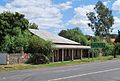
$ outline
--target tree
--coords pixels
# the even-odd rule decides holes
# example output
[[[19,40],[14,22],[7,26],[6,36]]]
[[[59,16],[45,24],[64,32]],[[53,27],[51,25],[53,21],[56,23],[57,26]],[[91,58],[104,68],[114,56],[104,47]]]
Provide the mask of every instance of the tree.
[[[109,43],[106,43],[105,48],[102,49],[103,53],[103,55],[108,56],[108,55],[112,55],[114,50],[114,45]]]
[[[83,45],[87,45],[87,40],[86,36],[82,34],[81,30],[79,28],[76,28],[72,29],[63,30],[58,34],[61,36],[74,41],[81,43]]]
[[[5,41],[4,40],[7,35],[14,36],[15,36],[19,33],[16,32],[16,28],[20,28],[22,31],[23,32],[26,30],[28,30],[28,26],[29,22],[25,17],[24,15],[17,12],[13,13],[9,12],[4,12],[0,14],[0,47],[2,43],[3,44]]]
[[[120,54],[120,31],[118,29],[118,35],[115,40],[115,44],[114,51],[114,57],[115,59],[116,55]]]
[[[112,15],[112,11],[107,8],[101,1],[98,1],[95,7],[94,6],[94,11],[96,12],[90,12],[86,14],[88,18],[90,21],[90,23],[88,23],[88,26],[91,27],[91,28],[93,31],[96,37],[97,36],[103,36],[101,37],[106,36],[107,36],[111,33],[109,32],[112,32],[112,28],[111,28],[114,23],[114,19]]]
[[[91,38],[91,42],[102,42],[102,41],[99,36],[94,36]]]
[[[16,33],[18,33],[18,35],[14,36],[9,35],[5,36],[4,41],[5,41],[1,46],[1,50],[2,52],[6,52],[11,53],[20,52],[19,48],[23,47],[25,52],[27,52],[28,51],[29,41],[32,36],[30,32],[26,30],[26,31],[22,33],[20,28],[16,28]]]
[[[0,51],[4,51],[2,50],[6,48],[2,48],[5,46],[3,45],[11,44],[10,42],[12,42],[14,44],[15,42],[16,46],[22,46],[26,39],[24,37],[25,34],[29,34],[30,37],[30,33],[28,29],[30,28],[34,29],[38,29],[38,26],[34,23],[29,23],[29,22],[25,17],[24,15],[17,12],[14,13],[10,12],[4,12],[0,14]],[[10,46],[12,47],[11,49],[8,50],[11,52],[12,52],[12,49],[13,47],[14,48],[16,47]],[[18,45],[18,44],[19,41],[19,44],[22,44],[20,45]],[[7,52],[9,51],[7,50],[6,50]],[[26,49],[25,47],[24,49]]]
[[[30,23],[30,24],[29,28],[32,29],[38,29],[38,25],[37,25],[34,23]]]
[[[116,39],[115,40],[116,44],[117,42],[120,43],[120,31],[118,29],[118,35]]]
[[[114,55],[113,53],[114,57],[115,59],[116,57],[116,55],[120,55],[120,43],[116,43],[114,49]]]

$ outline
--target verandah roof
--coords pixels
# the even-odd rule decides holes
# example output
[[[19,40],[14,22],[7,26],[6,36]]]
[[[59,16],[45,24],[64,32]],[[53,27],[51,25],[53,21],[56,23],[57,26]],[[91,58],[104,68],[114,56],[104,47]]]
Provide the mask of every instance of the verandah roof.
[[[63,48],[68,49],[90,49],[91,47],[90,46],[86,46],[74,45],[55,45],[55,48],[59,48],[59,49]]]

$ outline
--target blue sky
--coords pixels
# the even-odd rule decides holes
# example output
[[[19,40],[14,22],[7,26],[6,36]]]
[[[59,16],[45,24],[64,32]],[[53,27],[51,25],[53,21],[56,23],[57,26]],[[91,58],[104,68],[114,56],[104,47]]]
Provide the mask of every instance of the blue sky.
[[[26,15],[25,16],[32,24],[33,22],[36,23],[39,27],[39,29],[44,30],[46,30],[56,34],[58,34],[61,30],[66,29],[77,27],[79,27],[85,35],[86,34],[93,35],[93,33],[91,29],[87,25],[88,21],[89,22],[86,16],[86,13],[92,11],[95,5],[98,1],[99,0],[0,0],[0,13],[2,13],[4,11],[19,12]],[[120,0],[101,0],[107,7],[113,11],[113,15],[115,20],[113,27],[113,29],[114,29],[112,33],[116,33],[117,35],[117,30],[120,30]]]

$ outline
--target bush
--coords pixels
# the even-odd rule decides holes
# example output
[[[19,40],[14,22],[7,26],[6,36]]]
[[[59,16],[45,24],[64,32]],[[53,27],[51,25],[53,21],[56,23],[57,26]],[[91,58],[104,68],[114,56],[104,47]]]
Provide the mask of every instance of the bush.
[[[90,57],[98,57],[100,53],[100,50],[96,48],[97,49],[92,49],[88,52],[91,54]]]
[[[31,52],[30,57],[26,63],[37,64],[42,64],[49,63],[49,58],[46,56],[40,53],[32,53]]]
[[[116,43],[114,49],[114,55],[115,53],[114,57],[116,55],[120,55],[120,43]]]
[[[30,55],[30,60],[29,58],[28,63],[36,64],[40,64],[43,63],[41,64],[45,63],[49,63],[49,60],[52,55],[52,49],[53,51],[52,43],[50,41],[46,41],[38,37],[34,36],[33,36],[30,41],[29,44],[28,50],[31,54]]]
[[[102,51],[104,56],[105,54],[105,56],[112,55],[113,54],[114,46],[114,45],[107,43],[104,49]]]
[[[31,34],[27,31],[23,32],[22,33],[20,29],[16,29],[16,33],[18,33],[18,35],[14,36],[6,35],[3,43],[1,46],[1,51],[4,52],[13,53],[20,52],[20,49],[17,49],[23,47],[25,52],[27,51],[29,45],[29,41],[31,37]]]

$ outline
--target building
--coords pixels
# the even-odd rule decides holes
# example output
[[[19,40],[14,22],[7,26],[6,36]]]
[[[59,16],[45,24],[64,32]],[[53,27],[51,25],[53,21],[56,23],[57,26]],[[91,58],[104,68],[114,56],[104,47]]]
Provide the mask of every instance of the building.
[[[85,57],[88,57],[88,50],[92,47],[88,46],[83,46],[79,43],[73,41],[57,35],[52,34],[49,32],[38,30],[34,29],[30,29],[30,32],[34,33],[33,34],[38,36],[44,39],[44,40],[48,40],[53,42],[55,48],[53,58],[52,56],[52,60],[53,62],[60,61],[64,61],[77,59],[81,59]]]

